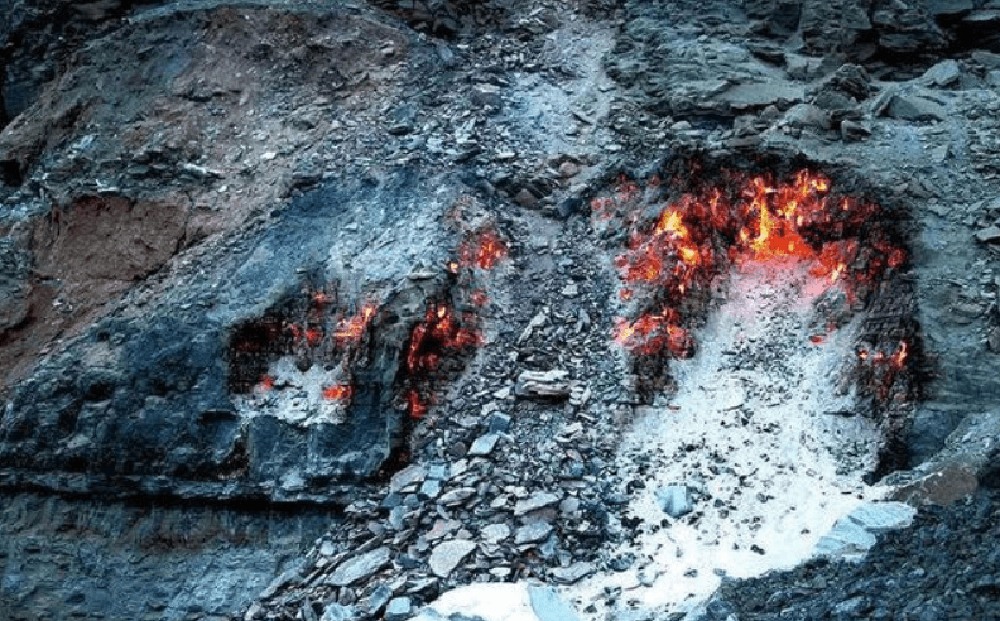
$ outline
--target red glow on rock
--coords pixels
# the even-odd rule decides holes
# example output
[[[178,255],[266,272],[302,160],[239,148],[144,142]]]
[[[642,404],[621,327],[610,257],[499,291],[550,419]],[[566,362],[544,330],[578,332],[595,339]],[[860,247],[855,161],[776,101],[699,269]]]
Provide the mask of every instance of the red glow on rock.
[[[415,326],[411,332],[406,361],[408,371],[412,373],[432,371],[436,370],[440,357],[449,350],[460,350],[467,347],[482,345],[485,341],[477,329],[460,326],[450,306],[430,304],[427,309],[424,321]]]
[[[342,401],[351,399],[353,395],[353,387],[347,385],[338,384],[326,387],[322,391],[322,395],[324,399]]]
[[[321,343],[322,339],[322,331],[317,328],[308,328],[306,331],[306,336],[307,344],[311,347],[316,347]]]
[[[335,340],[342,345],[356,342],[360,340],[364,334],[370,322],[377,312],[377,304],[370,302],[365,304],[360,312],[356,315],[348,319],[341,320],[338,324],[337,328],[333,335]]]
[[[676,309],[699,292],[704,293],[714,277],[733,263],[783,271],[798,263],[807,263],[810,274],[818,278],[805,289],[815,295],[834,285],[842,288],[852,305],[888,269],[904,266],[907,253],[890,243],[874,217],[880,209],[877,204],[849,197],[832,198],[829,178],[804,168],[783,182],[774,180],[771,175],[750,175],[729,171],[722,172],[723,185],[693,190],[663,204],[656,219],[642,225],[642,215],[648,209],[638,199],[637,189],[628,179],[620,178],[613,198],[597,197],[590,202],[597,222],[617,217],[623,226],[631,225],[626,248],[613,262],[624,284],[618,293],[621,300],[651,299]],[[647,311],[634,320],[618,319],[614,339],[634,353],[690,351],[679,343],[691,341],[686,332],[680,337],[681,317],[667,321],[663,312]],[[866,239],[864,253],[859,245],[862,238]]]
[[[428,406],[421,400],[419,392],[414,389],[408,390],[405,396],[407,403],[407,409],[409,416],[413,419],[420,419],[424,417],[428,410]]]
[[[658,314],[643,314],[633,322],[617,317],[614,332],[615,342],[636,353],[650,354],[665,350],[677,356],[686,356],[690,353],[691,343],[688,332],[677,324],[680,318],[678,313],[672,309],[667,309]]]
[[[906,341],[902,341],[891,359],[891,363],[894,368],[898,369],[902,369],[908,356],[908,345]]]
[[[480,233],[472,239],[464,241],[459,248],[460,264],[486,270],[492,269],[508,255],[508,248],[502,239],[495,232],[486,230]]]
[[[258,387],[263,391],[270,391],[274,386],[274,378],[269,375],[262,375],[258,384]]]

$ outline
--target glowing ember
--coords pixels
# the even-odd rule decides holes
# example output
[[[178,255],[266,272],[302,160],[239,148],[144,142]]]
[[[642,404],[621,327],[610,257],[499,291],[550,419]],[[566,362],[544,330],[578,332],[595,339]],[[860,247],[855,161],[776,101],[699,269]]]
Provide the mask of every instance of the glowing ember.
[[[415,389],[411,389],[406,393],[407,409],[409,416],[414,419],[418,419],[422,418],[426,415],[428,408],[426,404],[422,402],[419,392]]]
[[[645,226],[638,220],[645,208],[638,200],[637,185],[626,179],[620,179],[614,198],[594,198],[591,203],[596,221],[623,217],[632,224],[627,250],[614,259],[624,285],[618,293],[621,300],[631,300],[641,296],[662,307],[680,308],[683,300],[704,289],[731,262],[743,265],[751,263],[785,270],[790,262],[807,261],[811,275],[821,278],[819,287],[843,287],[850,302],[867,293],[886,269],[897,269],[906,263],[906,252],[890,243],[877,223],[871,223],[880,208],[873,203],[849,198],[830,198],[831,184],[826,176],[802,169],[789,180],[779,182],[766,175],[747,176],[741,173],[724,172],[722,177],[735,185],[728,187],[718,186],[687,193],[664,205],[656,219]],[[615,330],[615,340],[634,353],[649,354],[665,350],[672,353],[689,352],[689,338],[682,328],[683,320],[677,312],[669,320],[665,311],[644,313],[634,321],[619,320]],[[865,253],[860,252],[860,235],[866,235]]]
[[[337,384],[327,387],[322,390],[322,395],[324,399],[341,401],[350,399],[353,395],[353,387],[346,385]]]
[[[317,328],[308,328],[306,331],[306,338],[307,342],[310,347],[315,347],[319,345],[322,340],[322,331]]]
[[[902,341],[899,347],[892,357],[892,364],[895,368],[900,369],[903,367],[908,355],[908,345],[906,341]]]
[[[485,341],[477,330],[459,326],[450,307],[445,305],[438,306],[431,303],[426,310],[425,321],[412,328],[407,356],[407,368],[412,373],[420,371],[431,371],[435,370],[442,354],[447,350],[459,350],[469,346],[480,345]]]
[[[677,356],[686,356],[690,354],[691,344],[687,331],[675,324],[679,319],[679,314],[671,308],[659,314],[643,314],[633,323],[621,318],[617,318],[614,330],[614,338],[615,342],[635,352],[651,354],[664,349]]]
[[[369,323],[376,313],[377,309],[377,304],[373,303],[366,303],[359,314],[340,322],[333,336],[341,344],[356,342],[360,340],[367,329]]]
[[[461,264],[475,267],[486,270],[492,269],[508,255],[507,245],[493,231],[484,231],[473,239],[463,242],[459,250]],[[457,263],[452,262],[456,267],[453,271],[457,271]]]

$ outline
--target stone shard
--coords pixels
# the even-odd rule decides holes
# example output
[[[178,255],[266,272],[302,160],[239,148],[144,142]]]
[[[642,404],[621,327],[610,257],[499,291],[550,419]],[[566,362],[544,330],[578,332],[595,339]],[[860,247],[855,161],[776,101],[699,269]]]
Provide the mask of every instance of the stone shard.
[[[568,398],[573,387],[568,379],[569,372],[562,370],[552,370],[543,372],[525,371],[518,376],[515,386],[515,395],[522,397],[537,398]]]
[[[947,118],[947,112],[943,106],[919,95],[910,95],[896,94],[891,97],[885,114],[894,119],[913,121],[939,121]]]
[[[1000,242],[1000,227],[994,225],[978,231],[974,235],[976,240],[981,243],[993,243]]]
[[[391,550],[386,547],[382,547],[349,559],[341,564],[326,581],[333,586],[348,586],[368,578],[388,564],[391,558]]]
[[[554,505],[563,500],[561,495],[549,492],[541,492],[533,495],[526,499],[519,501],[515,504],[514,511],[514,516],[520,516],[542,508]]]
[[[929,86],[947,87],[955,85],[960,82],[962,72],[959,63],[953,59],[949,59],[936,64],[926,71],[921,77],[921,81]]]
[[[856,509],[836,523],[827,534],[822,537],[816,546],[815,555],[836,558],[852,561],[860,561],[876,541],[876,535],[892,529],[903,528],[909,525],[916,513],[916,509],[909,505],[901,502],[867,502],[859,505]]]
[[[562,567],[551,570],[550,574],[556,582],[567,584],[571,584],[576,582],[593,573],[595,569],[594,564],[582,561],[574,563],[568,567]]]
[[[491,432],[477,438],[470,447],[468,453],[471,456],[483,456],[491,453],[500,437],[500,434]]]
[[[519,528],[515,535],[515,544],[519,545],[538,542],[547,538],[554,528],[551,524],[547,522],[540,521],[528,524]]]
[[[680,485],[672,485],[661,489],[656,492],[657,501],[664,512],[676,519],[692,511],[693,507],[687,487]]]
[[[439,577],[444,578],[448,576],[462,561],[467,556],[477,547],[473,541],[457,539],[444,542],[438,545],[432,552],[428,562],[432,572]]]

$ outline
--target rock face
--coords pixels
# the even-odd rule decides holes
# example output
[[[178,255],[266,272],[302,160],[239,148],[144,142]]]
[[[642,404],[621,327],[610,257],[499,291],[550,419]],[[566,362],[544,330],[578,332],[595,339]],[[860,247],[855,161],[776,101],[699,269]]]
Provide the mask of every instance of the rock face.
[[[14,389],[0,437],[0,463],[7,484],[31,481],[75,491],[114,491],[120,484],[122,493],[167,493],[206,498],[269,495],[277,499],[313,494],[312,487],[337,478],[365,477],[375,472],[387,457],[399,414],[389,403],[405,335],[386,332],[350,409],[348,424],[300,427],[267,415],[243,421],[231,400],[226,362],[229,336],[241,321],[265,313],[269,301],[298,289],[296,270],[304,265],[302,258],[328,253],[332,246],[346,251],[378,229],[366,228],[354,242],[339,228],[343,223],[369,217],[358,213],[325,214],[319,207],[332,204],[371,209],[393,206],[385,215],[386,226],[418,216],[399,211],[421,191],[405,173],[376,186],[359,183],[304,195],[286,212],[289,225],[273,227],[249,243],[254,252],[233,252],[229,294],[221,300],[211,286],[215,276],[191,284],[184,297],[141,318],[112,317],[101,321],[57,359],[35,370],[32,378]],[[391,277],[396,282],[407,282],[402,261],[385,262],[372,277]],[[427,241],[424,261],[443,263],[447,240]],[[288,490],[270,484],[290,472],[299,472],[305,487]],[[415,295],[417,303],[432,291],[393,292],[400,300]],[[60,483],[46,473],[66,472]],[[402,330],[417,317],[415,307]],[[398,316],[406,310],[390,306]]]
[[[677,455],[710,469],[649,493],[670,520],[649,524],[628,509],[644,482],[616,450],[623,430],[645,411],[673,417],[671,359],[636,367],[610,335],[636,300],[620,284],[614,261],[638,231],[606,224],[602,207],[634,207],[633,224],[654,215],[687,184],[708,187],[712,177],[815,168],[885,207],[893,239],[873,238],[873,248],[907,247],[895,279],[856,299],[823,299],[827,321],[810,327],[818,345],[859,308],[871,314],[856,330],[866,343],[907,342],[913,391],[893,394],[878,425],[889,434],[872,481],[889,472],[895,498],[913,505],[963,505],[955,513],[985,534],[997,479],[1000,324],[996,312],[1000,122],[1000,6],[987,0],[588,0],[162,1],[0,0],[0,536],[0,618],[403,620],[458,585],[533,578],[563,585],[597,585],[592,610],[573,610],[544,586],[519,591],[518,607],[529,621],[618,614],[667,618],[673,611],[632,609],[628,594],[654,584],[656,567],[619,551],[645,531],[704,526],[704,515],[773,500],[768,486],[725,503],[711,491],[725,457],[690,442]],[[824,540],[831,555],[870,545],[890,524],[905,524],[910,510],[889,504],[891,515],[855,514]],[[846,594],[815,609],[862,617],[875,608],[865,597]],[[896,603],[880,617],[939,618],[946,612]],[[726,408],[723,427],[753,423],[740,401]],[[779,610],[804,596],[797,586],[761,603]],[[966,585],[982,601],[995,599],[996,583]],[[737,616],[737,607],[716,601],[707,618]],[[924,589],[954,592],[952,581],[932,575]],[[627,577],[624,589],[599,584],[605,572]],[[906,593],[917,574],[908,566],[895,585]],[[813,567],[803,570],[821,599],[825,590]],[[721,261],[732,235],[706,251]],[[854,410],[807,414],[857,420]],[[861,458],[848,446],[842,456],[855,471]],[[878,594],[885,586],[868,581],[857,591]]]

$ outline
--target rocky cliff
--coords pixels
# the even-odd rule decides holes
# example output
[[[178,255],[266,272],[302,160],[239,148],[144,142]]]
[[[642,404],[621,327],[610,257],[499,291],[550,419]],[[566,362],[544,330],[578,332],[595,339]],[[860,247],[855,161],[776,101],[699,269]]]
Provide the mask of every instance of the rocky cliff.
[[[834,524],[862,524],[859,542],[907,520],[895,502],[943,506],[975,495],[988,512],[993,484],[1000,341],[998,305],[1000,4],[987,1],[599,0],[135,2],[0,1],[0,491],[4,499],[0,613],[13,619],[386,618],[502,614],[446,603],[468,583],[543,581],[523,592],[525,615],[623,619],[750,614],[702,607],[728,565],[717,559],[656,571],[660,528],[690,559],[703,553],[676,543],[687,534],[717,546],[744,523],[795,526],[810,547]],[[794,564],[766,525],[733,539],[762,571]],[[666,583],[698,578],[671,602],[648,599]],[[841,495],[890,509],[866,522]],[[902,593],[890,615],[916,614]],[[811,485],[816,498],[788,500]],[[774,226],[772,253],[759,251]],[[763,262],[766,279],[745,266]]]

